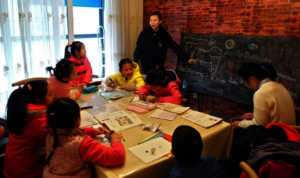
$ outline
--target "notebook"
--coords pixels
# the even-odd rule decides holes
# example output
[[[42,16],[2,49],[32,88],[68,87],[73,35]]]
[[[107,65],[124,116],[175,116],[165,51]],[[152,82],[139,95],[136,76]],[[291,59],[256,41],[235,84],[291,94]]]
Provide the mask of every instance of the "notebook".
[[[183,118],[190,121],[203,127],[208,128],[217,124],[223,121],[222,120],[222,119],[209,115],[204,113],[193,111],[191,113],[181,116]]]
[[[135,112],[139,114],[144,114],[148,112],[149,112],[149,110],[144,108],[137,105],[129,104],[131,105],[129,105],[126,107],[124,108],[133,112]]]
[[[132,102],[132,104],[136,105],[143,108],[150,110],[152,110],[156,108],[156,104],[147,102],[148,101],[137,100],[139,101]]]
[[[174,119],[177,115],[178,114],[166,111],[159,109],[155,110],[150,116],[150,117],[154,117],[155,118],[167,120],[171,121],[174,120]]]
[[[143,123],[140,119],[136,114],[127,114],[126,112],[122,111],[118,111],[116,112],[115,112],[99,115],[94,116],[100,123],[105,125],[111,130],[115,130],[113,131],[117,132],[143,124]]]
[[[115,91],[117,92],[110,92],[104,93],[100,93],[101,96],[105,98],[103,99],[109,100],[109,99],[113,100],[121,98],[126,96],[127,95],[122,93]]]
[[[82,111],[80,112],[81,120],[80,128],[91,126],[99,124],[99,121],[97,120],[90,114],[86,111]]]
[[[181,114],[187,111],[187,109],[188,111],[190,107],[182,107],[182,106],[169,103],[158,103],[156,106],[161,109],[171,112],[179,114]]]

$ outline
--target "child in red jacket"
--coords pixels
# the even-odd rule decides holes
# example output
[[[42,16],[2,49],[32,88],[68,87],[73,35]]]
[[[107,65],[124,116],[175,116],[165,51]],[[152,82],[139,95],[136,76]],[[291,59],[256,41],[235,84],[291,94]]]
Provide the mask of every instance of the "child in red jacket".
[[[43,152],[47,135],[50,133],[50,129],[47,124],[46,110],[48,105],[53,102],[53,96],[50,88],[46,81],[31,81],[23,86],[25,87],[14,90],[10,96],[7,105],[7,120],[8,128],[10,131],[9,140],[6,146],[4,168],[4,176],[7,178],[41,178],[45,164],[44,160],[45,156],[45,151]]]
[[[94,129],[92,127],[81,129],[79,128],[81,123],[80,114],[80,109],[78,105],[74,100],[67,98],[61,98],[54,101],[48,108],[47,114],[48,120],[48,125],[52,128],[53,132],[49,134],[46,140],[46,151],[47,155],[46,166],[44,170],[44,178],[61,177],[69,177],[73,176],[77,178],[83,178],[92,177],[92,163],[105,166],[117,166],[123,164],[125,160],[125,150],[123,145],[121,144],[120,135],[116,133],[112,134],[110,139],[111,143],[111,147],[107,147],[92,139],[92,136],[109,133],[101,127]]]
[[[179,89],[180,80],[177,76],[175,72],[172,70],[165,70],[163,66],[156,66],[155,68],[150,70],[147,74],[146,80],[146,84],[140,89],[139,96],[140,100],[146,100],[146,97],[150,94],[158,97],[155,98],[150,100],[149,102],[164,102],[176,104],[180,105],[181,103],[182,96]]]
[[[89,61],[86,55],[85,45],[81,42],[77,41],[74,41],[70,46],[69,42],[68,44],[65,48],[65,54],[64,58],[69,60],[75,63],[77,74],[78,72],[78,76],[76,80],[75,81],[71,81],[69,82],[70,86],[81,84],[81,85],[85,86],[91,82],[92,78],[92,69]]]

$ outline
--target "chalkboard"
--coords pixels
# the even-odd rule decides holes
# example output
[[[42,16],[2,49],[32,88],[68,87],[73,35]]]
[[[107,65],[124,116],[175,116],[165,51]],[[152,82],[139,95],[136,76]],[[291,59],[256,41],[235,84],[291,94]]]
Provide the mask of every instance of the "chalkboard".
[[[278,75],[276,81],[284,85],[291,95],[296,106],[298,100],[300,88],[299,89],[300,79],[300,38],[292,37],[249,36],[235,35],[205,34],[195,34],[185,33],[181,35],[181,46],[188,54],[191,58],[198,61],[194,64],[190,64],[183,59],[179,58],[177,64],[177,73],[182,82],[185,78],[187,82],[187,88],[191,90],[233,100],[242,103],[253,104],[253,96],[254,92],[246,87],[242,82],[237,74],[238,69],[244,62],[249,61],[259,63],[267,62],[272,64],[277,71]]]

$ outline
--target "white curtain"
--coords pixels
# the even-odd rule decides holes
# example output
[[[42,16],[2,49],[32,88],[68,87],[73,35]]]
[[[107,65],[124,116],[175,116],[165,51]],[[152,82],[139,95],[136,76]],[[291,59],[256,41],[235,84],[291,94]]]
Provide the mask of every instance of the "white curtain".
[[[105,0],[104,16],[105,38],[105,47],[106,69],[105,75],[108,76],[112,74],[117,73],[119,69],[118,65],[120,60],[123,58],[129,58],[133,61],[133,55],[136,44],[136,41],[142,29],[143,23],[143,0]]]
[[[0,89],[0,114],[3,114],[7,99],[9,95],[15,88],[11,88],[11,84],[22,79],[34,77],[46,77],[50,75],[45,73],[45,68],[50,65],[54,66],[58,60],[63,57],[64,48],[66,44],[66,20],[64,0],[1,0],[0,3],[0,78],[1,82]]]

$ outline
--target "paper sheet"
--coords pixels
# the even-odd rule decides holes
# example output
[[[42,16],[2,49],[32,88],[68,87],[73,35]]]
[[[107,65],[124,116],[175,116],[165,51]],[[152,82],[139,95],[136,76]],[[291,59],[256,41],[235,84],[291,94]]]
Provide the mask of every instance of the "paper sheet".
[[[128,114],[123,111],[116,111],[118,112],[109,113],[101,115],[98,115],[94,116],[99,122],[105,124],[108,128],[117,132],[133,127],[140,125],[144,124],[143,123],[136,114]]]
[[[159,138],[154,139],[139,145],[129,148],[129,152],[130,151],[140,159],[146,163],[148,163],[161,157],[169,153],[170,153],[171,145],[171,143],[163,138],[159,137]]]
[[[174,120],[174,119],[177,115],[177,114],[166,111],[160,109],[156,109],[150,116],[151,117],[153,117],[166,120],[170,120],[170,121]]]
[[[168,111],[179,114],[181,114],[187,111],[187,109],[188,111],[190,107],[182,107],[182,106],[169,103],[158,103],[157,106],[158,108]]]
[[[182,116],[181,117],[190,121],[194,123],[204,127],[207,128],[212,126],[222,121],[222,119],[203,113],[194,111],[190,113]]]

